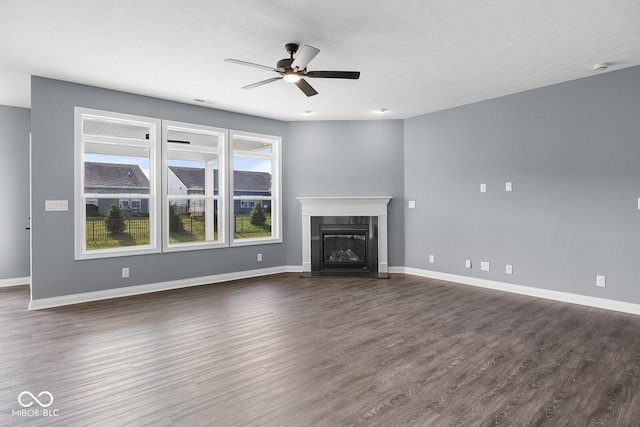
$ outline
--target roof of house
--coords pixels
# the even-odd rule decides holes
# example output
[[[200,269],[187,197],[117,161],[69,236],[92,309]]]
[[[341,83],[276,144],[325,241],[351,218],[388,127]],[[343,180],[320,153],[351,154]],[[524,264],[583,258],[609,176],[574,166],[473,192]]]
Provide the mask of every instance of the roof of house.
[[[94,188],[124,188],[149,189],[149,181],[138,165],[124,164],[118,164],[91,162],[85,162],[85,187]]]
[[[271,191],[271,181],[272,177],[270,173],[263,172],[241,171],[234,171],[234,191],[246,191],[269,192]]]
[[[189,190],[198,189],[204,189],[204,170],[197,168],[183,167],[169,166],[169,168],[178,178]],[[217,185],[217,170],[214,170],[214,181]]]
[[[235,191],[269,192],[271,189],[271,174],[264,172],[240,171],[234,171],[234,185]],[[204,189],[204,170],[197,168],[170,166],[168,167],[189,190],[196,189]],[[214,169],[214,178],[215,188],[218,184],[218,171]]]

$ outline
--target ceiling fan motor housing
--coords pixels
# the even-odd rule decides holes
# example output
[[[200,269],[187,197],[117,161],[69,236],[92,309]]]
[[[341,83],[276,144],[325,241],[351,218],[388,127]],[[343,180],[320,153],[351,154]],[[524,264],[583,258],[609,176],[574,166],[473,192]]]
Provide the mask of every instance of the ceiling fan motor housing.
[[[291,69],[291,63],[292,63],[294,59],[292,58],[286,58],[284,59],[278,60],[276,68],[279,69],[287,70]]]

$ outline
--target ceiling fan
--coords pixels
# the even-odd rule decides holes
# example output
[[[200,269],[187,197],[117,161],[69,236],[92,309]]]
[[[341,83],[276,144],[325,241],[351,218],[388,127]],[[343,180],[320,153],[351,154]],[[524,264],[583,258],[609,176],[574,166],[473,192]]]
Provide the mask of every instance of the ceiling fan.
[[[275,68],[230,58],[224,60],[228,62],[264,69],[278,73],[280,76],[271,78],[242,87],[245,89],[252,89],[282,79],[289,82],[295,83],[308,97],[316,95],[318,92],[302,77],[317,78],[352,79],[358,79],[361,73],[357,71],[307,71],[307,64],[319,53],[319,49],[313,47],[308,45],[303,45],[299,52],[294,59],[294,55],[298,50],[298,44],[292,43],[285,44],[286,51],[290,54],[290,58],[280,59]]]

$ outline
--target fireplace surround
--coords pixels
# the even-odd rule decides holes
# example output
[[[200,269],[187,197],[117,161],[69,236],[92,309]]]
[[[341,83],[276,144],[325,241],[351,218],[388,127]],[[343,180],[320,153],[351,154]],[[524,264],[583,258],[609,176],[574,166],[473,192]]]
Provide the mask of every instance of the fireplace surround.
[[[378,277],[388,277],[387,222],[387,205],[392,197],[386,196],[377,196],[373,197],[297,197],[302,207],[302,271],[311,275],[369,274]]]

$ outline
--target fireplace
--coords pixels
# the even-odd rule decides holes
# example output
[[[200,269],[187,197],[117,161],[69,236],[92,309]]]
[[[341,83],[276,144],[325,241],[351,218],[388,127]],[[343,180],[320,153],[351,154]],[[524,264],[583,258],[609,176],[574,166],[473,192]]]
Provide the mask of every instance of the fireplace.
[[[353,216],[317,216],[311,218],[311,271],[320,275],[334,275],[340,273],[352,273],[356,274],[373,273],[378,272],[378,264],[377,217]]]
[[[337,275],[360,275],[384,278],[388,277],[387,244],[387,205],[391,197],[297,197],[302,206],[302,271],[314,277]]]

